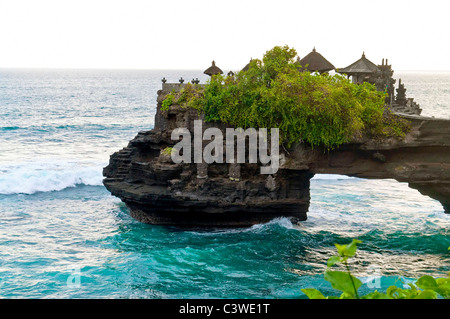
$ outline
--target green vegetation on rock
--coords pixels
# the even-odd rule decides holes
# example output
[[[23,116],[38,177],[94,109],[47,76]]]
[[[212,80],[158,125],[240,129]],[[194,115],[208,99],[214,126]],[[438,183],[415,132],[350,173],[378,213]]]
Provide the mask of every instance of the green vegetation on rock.
[[[199,99],[200,101],[203,96],[203,89],[201,85],[188,83],[181,90],[177,92],[173,91],[166,95],[165,99],[162,101],[161,110],[165,111],[169,110],[170,106],[174,105],[178,105],[182,107],[193,107],[198,108]]]
[[[247,71],[241,71],[233,76],[213,75],[203,89],[193,90],[193,86],[179,93],[178,103],[183,103],[204,113],[205,121],[220,121],[235,127],[280,128],[280,142],[288,146],[296,142],[305,142],[313,146],[323,146],[327,149],[333,149],[344,143],[352,142],[364,137],[378,140],[393,137],[403,137],[410,127],[408,122],[398,117],[385,108],[386,93],[377,91],[375,86],[368,83],[359,85],[351,83],[346,77],[338,74],[332,76],[327,74],[318,75],[307,72],[301,72],[295,58],[297,54],[295,50],[287,46],[281,47],[277,46],[266,52],[262,60],[256,59],[252,60]],[[173,94],[168,96],[170,103],[175,103]],[[163,107],[170,104],[163,101]]]
[[[160,152],[164,155],[172,156],[171,155],[173,151],[173,148],[171,147],[167,147],[165,148]]]

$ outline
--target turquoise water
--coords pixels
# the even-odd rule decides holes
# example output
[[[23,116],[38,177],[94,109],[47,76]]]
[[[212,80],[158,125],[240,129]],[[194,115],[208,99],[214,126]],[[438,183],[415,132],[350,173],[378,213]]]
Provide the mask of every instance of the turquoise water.
[[[351,265],[356,275],[366,283],[360,289],[364,292],[383,289],[393,284],[400,285],[424,274],[443,276],[450,271],[450,254],[446,251],[450,244],[450,215],[446,215],[439,203],[393,180],[367,180],[329,175],[316,176],[311,183],[311,206],[307,221],[294,225],[286,219],[276,219],[268,223],[247,228],[182,230],[176,228],[142,224],[131,218],[126,207],[102,186],[102,168],[108,164],[109,155],[125,146],[139,131],[153,128],[157,92],[162,76],[175,83],[181,75],[187,80],[196,77],[205,80],[200,71],[24,70],[0,70],[0,298],[306,298],[299,289],[314,287],[328,293],[333,293],[323,276],[327,259],[335,252],[334,243],[347,243],[354,237],[362,240],[356,261]],[[437,114],[449,118],[450,73],[429,74],[409,72],[401,75],[410,96],[424,108],[424,115]]]

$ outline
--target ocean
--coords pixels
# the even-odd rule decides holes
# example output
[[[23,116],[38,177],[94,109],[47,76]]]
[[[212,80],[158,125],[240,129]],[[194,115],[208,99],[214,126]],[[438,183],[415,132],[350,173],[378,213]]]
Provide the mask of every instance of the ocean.
[[[311,182],[311,204],[307,221],[294,224],[283,218],[246,228],[182,230],[178,228],[143,224],[130,217],[127,207],[117,198],[111,195],[102,184],[102,168],[108,164],[110,155],[124,147],[139,131],[153,129],[156,106],[156,95],[164,76],[169,82],[177,82],[181,76],[187,81],[198,77],[203,84],[207,77],[197,70],[108,70],[0,69],[0,298],[8,299],[23,298],[53,299],[194,298],[306,298],[301,289],[316,288],[328,295],[337,294],[323,278],[327,259],[336,252],[334,243],[348,243],[354,238],[361,240],[356,259],[350,265],[355,275],[364,282],[359,292],[383,291],[392,284],[402,286],[425,274],[437,277],[446,276],[450,270],[450,215],[445,214],[440,203],[394,180],[369,180],[332,175],[316,175]],[[394,73],[405,84],[407,97],[413,97],[423,110],[422,115],[450,118],[450,72],[409,72]]]

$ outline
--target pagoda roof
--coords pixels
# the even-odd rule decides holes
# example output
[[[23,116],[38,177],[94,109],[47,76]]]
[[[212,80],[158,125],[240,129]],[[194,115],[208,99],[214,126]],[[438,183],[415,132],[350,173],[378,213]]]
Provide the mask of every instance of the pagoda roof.
[[[212,65],[204,71],[204,74],[206,74],[210,76],[218,74],[223,74],[223,72],[220,68],[215,65],[215,61],[212,61]]]
[[[378,66],[366,58],[364,53],[363,51],[362,57],[358,60],[352,64],[344,68],[341,68],[337,69],[337,72],[351,75],[352,74],[367,74],[374,73],[379,70]]]
[[[251,63],[253,59],[251,58],[249,62],[249,63],[246,64],[242,70],[243,71],[247,71],[249,69],[250,63]]]
[[[301,66],[301,69],[310,71],[311,72],[321,72],[319,73],[330,71],[335,69],[334,65],[324,58],[321,54],[317,52],[315,48],[313,48],[312,52],[311,52],[303,58],[298,62]]]

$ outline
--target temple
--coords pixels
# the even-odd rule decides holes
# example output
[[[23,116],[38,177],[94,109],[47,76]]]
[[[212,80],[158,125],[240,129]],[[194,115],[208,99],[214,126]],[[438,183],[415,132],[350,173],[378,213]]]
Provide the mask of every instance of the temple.
[[[247,71],[249,69],[250,65],[250,62],[251,63],[253,59],[251,58],[249,62],[249,63],[247,63],[244,67],[243,69],[242,67],[242,71]]]
[[[314,48],[311,52],[301,59],[298,56],[296,63],[300,72],[316,72],[320,74],[327,74],[332,71],[345,75],[356,84],[361,84],[365,82],[375,85],[378,91],[386,92],[386,107],[391,109],[393,112],[410,115],[420,115],[422,110],[419,105],[415,102],[413,98],[407,98],[405,93],[407,91],[399,78],[399,88],[395,88],[396,81],[393,77],[394,72],[391,65],[388,63],[388,59],[383,59],[381,65],[377,65],[368,59],[363,51],[361,58],[344,68],[337,68]],[[203,72],[210,76],[224,73],[212,60],[212,65]],[[253,58],[243,67],[241,71],[247,71]],[[236,73],[231,71],[226,75],[231,76]],[[199,83],[198,80],[193,83]]]
[[[216,66],[214,59],[212,62],[212,65],[204,71],[204,74],[211,76],[219,74],[223,74],[223,72],[220,68]]]
[[[319,53],[318,53],[314,47],[312,51],[307,55],[303,58],[298,60],[299,70],[302,71],[317,72],[321,74],[326,73],[335,69],[334,65],[332,64]]]
[[[394,85],[396,80],[392,78],[394,72],[391,65],[388,64],[388,60],[383,59],[381,65],[377,65],[366,58],[364,51],[362,57],[347,67],[336,69],[338,73],[344,74],[349,78],[351,77],[353,83],[360,84],[367,82],[375,85],[379,91],[383,91],[387,93],[386,102],[386,106],[396,113],[399,113],[411,115],[420,115],[422,111],[418,104],[413,101],[413,98],[406,98],[404,85],[401,84],[401,78],[399,81],[399,87],[397,90],[397,98],[395,95],[395,89]]]
[[[378,67],[374,63],[367,59],[363,51],[362,57],[350,65],[344,68],[339,68],[336,72],[347,75],[348,78],[352,77],[352,82],[359,84],[364,82],[368,82],[374,84],[377,73],[379,71]]]
[[[395,90],[397,91],[397,95],[395,99],[391,104],[391,108],[395,110],[400,113],[413,114],[420,115],[421,111],[418,104],[416,102],[415,103],[413,98],[406,98],[406,89],[400,79],[399,82],[399,87]]]

